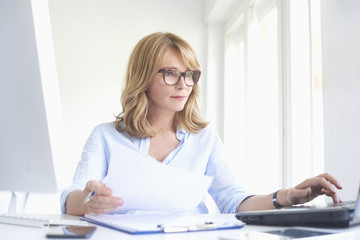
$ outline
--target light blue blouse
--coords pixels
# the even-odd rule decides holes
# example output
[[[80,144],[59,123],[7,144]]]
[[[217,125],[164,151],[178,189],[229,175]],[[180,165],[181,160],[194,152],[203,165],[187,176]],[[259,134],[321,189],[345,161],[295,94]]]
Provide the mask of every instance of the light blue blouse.
[[[240,203],[245,199],[251,195],[240,186],[233,175],[229,170],[226,161],[223,146],[221,139],[208,128],[206,128],[195,134],[182,130],[178,130],[175,135],[181,144],[166,157],[162,163],[186,170],[212,176],[213,180],[208,191],[214,200],[218,208],[221,213],[235,213]],[[72,191],[85,189],[86,182],[93,179],[98,180],[102,179],[107,175],[108,165],[112,150],[115,144],[129,144],[129,140],[133,145],[129,147],[134,147],[144,153],[148,154],[150,143],[150,138],[148,137],[141,139],[132,137],[126,132],[118,132],[115,127],[115,123],[111,122],[101,124],[95,127],[85,145],[82,153],[81,160],[78,164],[71,186],[64,190],[61,196],[61,211],[65,214],[65,205],[67,197]],[[197,213],[208,213],[208,209],[202,201],[194,211]]]

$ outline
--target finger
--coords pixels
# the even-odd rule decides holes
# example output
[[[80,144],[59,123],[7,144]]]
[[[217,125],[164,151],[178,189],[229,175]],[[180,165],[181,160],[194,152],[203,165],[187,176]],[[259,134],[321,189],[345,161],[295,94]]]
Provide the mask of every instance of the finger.
[[[317,177],[314,179],[314,183],[313,181],[312,186],[317,186],[323,188],[321,191],[327,191],[331,194],[335,194],[336,192],[336,187],[330,182],[325,178],[323,177]],[[317,193],[320,194],[320,192]]]
[[[332,194],[334,195],[331,195],[331,197],[334,203],[342,203],[343,202],[340,197],[336,194]]]
[[[124,203],[122,202],[124,201],[120,198],[116,197],[110,197],[105,195],[95,194],[93,198],[91,200],[96,203],[107,205],[116,205]]]
[[[87,213],[105,213],[110,212],[115,210],[120,206],[118,205],[103,206],[99,207],[95,205],[89,205],[91,206],[87,206]]]
[[[122,205],[123,203],[122,199],[120,198],[114,197],[110,197],[103,195],[95,194],[93,198],[87,203],[87,206],[93,208],[111,208],[115,207],[116,208]]]
[[[333,202],[336,203],[341,203],[343,202],[337,193],[334,194],[326,190],[323,190],[323,193],[332,198]]]
[[[324,178],[328,181],[334,185],[335,185],[336,188],[341,189],[342,189],[342,187],[339,181],[331,175],[327,173],[322,173],[324,174],[320,174],[320,175],[316,177]]]
[[[117,207],[113,207],[111,208],[88,208],[88,213],[95,214],[104,214],[109,213],[115,210],[116,210]]]
[[[104,185],[103,185],[98,181],[94,180],[90,180],[89,182],[88,180],[86,187],[89,191],[90,192],[94,192],[105,195],[110,195],[112,194],[112,190]]]

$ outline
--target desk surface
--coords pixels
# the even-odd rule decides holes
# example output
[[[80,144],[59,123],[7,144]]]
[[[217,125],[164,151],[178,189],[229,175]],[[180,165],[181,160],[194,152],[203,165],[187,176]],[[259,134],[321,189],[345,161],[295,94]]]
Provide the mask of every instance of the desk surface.
[[[158,240],[162,239],[167,240],[178,240],[182,239],[193,240],[197,239],[202,240],[216,240],[225,239],[232,240],[259,239],[263,240],[270,239],[281,239],[276,237],[276,235],[269,235],[269,238],[240,238],[247,232],[260,232],[280,230],[287,229],[282,227],[257,226],[251,225],[247,225],[240,229],[229,230],[209,231],[198,232],[180,233],[158,234],[134,235],[129,234],[103,227],[99,226],[97,230],[90,239],[95,240],[110,240],[114,239],[118,240],[135,239]],[[49,229],[47,228],[38,228],[18,226],[14,225],[0,224],[0,239],[11,239],[15,240],[19,239],[47,239],[45,236]],[[340,234],[328,235],[324,239],[342,239],[340,240],[360,239],[360,226],[352,227],[353,228],[335,229],[303,228],[301,229],[315,230],[339,233]]]

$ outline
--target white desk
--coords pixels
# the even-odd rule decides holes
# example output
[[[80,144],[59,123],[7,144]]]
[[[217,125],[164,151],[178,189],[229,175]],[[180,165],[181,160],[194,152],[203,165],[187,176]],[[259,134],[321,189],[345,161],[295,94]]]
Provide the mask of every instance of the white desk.
[[[201,232],[179,233],[157,234],[133,235],[110,229],[99,226],[97,230],[90,239],[95,240],[125,240],[129,239],[164,240],[180,240],[184,239],[189,240],[218,240],[226,236],[235,236],[247,231],[266,231],[286,229],[282,227],[254,226],[255,225],[247,225],[242,228],[233,230],[205,231]],[[45,236],[49,228],[38,228],[18,226],[14,225],[0,224],[0,239],[12,240],[25,239],[30,240],[34,239],[38,240],[47,238]],[[329,235],[323,239],[335,239],[348,240],[352,239],[356,240],[360,239],[360,226],[355,227],[340,229],[326,229],[325,231],[346,234],[341,236]],[[325,229],[316,229],[315,230],[323,230]],[[278,239],[276,238],[268,238],[271,239]],[[312,231],[315,228],[311,228]],[[266,240],[265,238],[260,240]]]

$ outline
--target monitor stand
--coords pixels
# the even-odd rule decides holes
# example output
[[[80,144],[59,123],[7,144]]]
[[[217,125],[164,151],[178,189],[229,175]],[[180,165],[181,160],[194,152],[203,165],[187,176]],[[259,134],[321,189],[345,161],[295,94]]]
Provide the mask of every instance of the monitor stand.
[[[17,204],[19,196],[19,193],[17,191],[13,191],[12,194],[8,210],[8,214],[19,213],[17,210]],[[25,209],[29,195],[28,191],[27,193],[26,191],[23,201],[23,206],[21,210],[21,213],[23,213]]]

